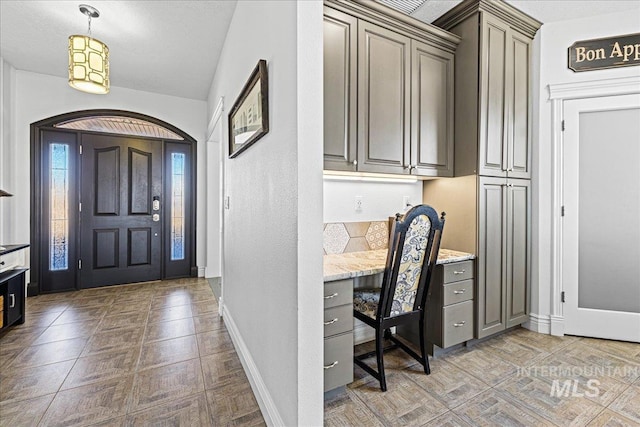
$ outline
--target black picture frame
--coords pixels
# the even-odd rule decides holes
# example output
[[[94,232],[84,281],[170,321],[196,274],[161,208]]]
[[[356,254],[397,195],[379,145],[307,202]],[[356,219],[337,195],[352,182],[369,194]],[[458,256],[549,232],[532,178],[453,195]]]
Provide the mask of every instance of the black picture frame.
[[[228,116],[229,142],[229,158],[234,158],[244,151],[262,137],[269,131],[268,96],[268,76],[266,60],[260,59],[231,109]]]

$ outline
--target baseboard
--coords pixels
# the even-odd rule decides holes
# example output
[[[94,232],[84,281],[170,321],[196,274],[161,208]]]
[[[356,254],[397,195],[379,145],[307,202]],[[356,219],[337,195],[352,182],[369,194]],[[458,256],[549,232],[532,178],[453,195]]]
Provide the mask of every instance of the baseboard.
[[[564,336],[565,332],[564,317],[562,316],[551,315],[550,318],[550,331],[551,335],[558,336]]]
[[[532,331],[545,334],[551,334],[551,321],[549,315],[540,315],[533,313],[529,313],[529,321],[522,324],[523,327]]]
[[[197,277],[205,277],[205,267],[197,267]]]
[[[265,421],[268,426],[283,426],[284,422],[277,409],[254,361],[228,309],[223,304],[219,307],[224,314],[224,321],[238,355],[249,381]]]

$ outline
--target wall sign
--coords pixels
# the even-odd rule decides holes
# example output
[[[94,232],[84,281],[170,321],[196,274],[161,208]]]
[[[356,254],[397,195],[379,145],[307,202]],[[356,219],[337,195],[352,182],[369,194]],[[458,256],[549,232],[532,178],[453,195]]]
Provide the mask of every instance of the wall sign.
[[[623,67],[627,66],[640,65],[640,33],[633,34],[597,39],[578,41],[568,48],[568,67],[576,72],[603,69]]]

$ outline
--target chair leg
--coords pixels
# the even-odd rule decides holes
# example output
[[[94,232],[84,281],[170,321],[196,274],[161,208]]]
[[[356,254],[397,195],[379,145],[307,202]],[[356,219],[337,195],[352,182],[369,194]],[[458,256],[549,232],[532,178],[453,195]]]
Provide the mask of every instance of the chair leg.
[[[419,328],[420,346],[423,365],[425,374],[428,375],[430,374],[430,367],[428,357],[428,353],[426,348],[426,344],[424,334],[424,320],[421,315],[421,318],[419,324]]]
[[[380,329],[376,329],[376,355],[380,386],[383,392],[387,391],[383,359],[383,351],[384,353],[383,342],[384,330]]]

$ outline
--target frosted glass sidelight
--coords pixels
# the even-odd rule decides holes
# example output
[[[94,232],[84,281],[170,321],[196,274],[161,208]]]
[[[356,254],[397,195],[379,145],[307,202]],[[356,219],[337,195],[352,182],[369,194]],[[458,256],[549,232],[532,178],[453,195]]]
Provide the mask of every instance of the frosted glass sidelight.
[[[171,203],[171,260],[184,260],[184,213],[185,212],[184,199],[185,179],[184,181],[185,167],[185,154],[181,153],[171,153],[171,178],[172,182]]]
[[[50,270],[55,271],[64,270],[68,270],[68,261],[69,249],[68,245],[69,235],[69,146],[65,144],[52,143],[50,147],[51,156],[50,161],[50,208],[50,234],[49,238],[50,244]]]

